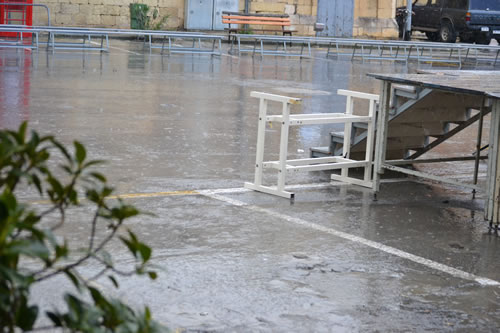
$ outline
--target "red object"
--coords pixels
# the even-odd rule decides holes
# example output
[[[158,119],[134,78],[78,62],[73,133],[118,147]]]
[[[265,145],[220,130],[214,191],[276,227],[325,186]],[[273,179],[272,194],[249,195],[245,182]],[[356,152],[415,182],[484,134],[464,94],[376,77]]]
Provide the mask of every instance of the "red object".
[[[34,0],[0,0],[0,24],[24,25],[28,26],[32,26],[33,8],[32,6],[14,5],[8,5],[8,3],[21,3],[32,4]],[[7,37],[16,37],[18,34],[14,32],[1,32],[0,36]],[[30,38],[32,33],[23,33],[23,38],[27,37]]]

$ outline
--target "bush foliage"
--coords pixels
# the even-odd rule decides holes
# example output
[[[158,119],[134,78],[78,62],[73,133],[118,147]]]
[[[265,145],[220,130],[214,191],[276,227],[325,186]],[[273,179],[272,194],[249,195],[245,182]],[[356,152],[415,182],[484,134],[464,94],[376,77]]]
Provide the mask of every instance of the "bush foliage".
[[[87,159],[86,148],[76,140],[70,150],[52,136],[42,136],[33,130],[28,134],[27,123],[23,123],[16,131],[0,130],[0,332],[29,331],[35,329],[56,330],[60,328],[74,332],[164,332],[165,328],[153,320],[148,306],[138,311],[118,300],[106,295],[96,287],[93,281],[100,278],[107,278],[118,289],[118,276],[145,275],[155,280],[157,275],[150,263],[152,249],[140,241],[132,231],[117,233],[127,219],[141,214],[136,208],[119,200],[109,200],[113,190],[107,183],[105,176],[95,170],[101,161]],[[52,279],[59,276],[67,278],[75,288],[65,294],[60,303],[66,306],[46,312],[50,325],[45,327],[35,327],[37,320],[41,315],[40,307],[33,301],[30,293],[33,286],[40,282]],[[91,212],[87,220],[78,223],[88,223],[89,240],[84,249],[74,250],[58,233],[71,213],[70,209],[84,204]],[[118,270],[105,246],[116,236],[135,259],[134,267],[127,271]],[[18,192],[31,190],[46,201],[40,210],[20,200]],[[87,278],[76,269],[90,260],[100,265],[100,272]],[[103,225],[108,229],[97,238],[97,229]]]

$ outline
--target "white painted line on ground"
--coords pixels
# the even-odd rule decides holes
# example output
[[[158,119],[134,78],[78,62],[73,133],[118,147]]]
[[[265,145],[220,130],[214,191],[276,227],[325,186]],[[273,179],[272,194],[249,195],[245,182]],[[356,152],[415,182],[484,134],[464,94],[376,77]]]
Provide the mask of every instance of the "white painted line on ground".
[[[198,193],[223,194],[231,194],[238,193],[253,192],[253,190],[241,187],[241,188],[214,189],[212,190],[201,190],[197,191]],[[288,190],[297,189],[307,189],[324,188],[334,186],[338,186],[337,183],[320,183],[316,184],[305,184],[286,186],[287,191]],[[338,183],[339,185],[342,183]]]
[[[351,234],[306,221],[302,219],[289,216],[269,209],[247,204],[247,203],[234,199],[228,198],[210,191],[199,191],[199,193],[206,196],[235,206],[242,207],[255,212],[263,213],[276,218],[280,219],[311,229],[329,234],[349,241],[367,246],[378,250],[422,265],[432,269],[446,273],[454,277],[476,282],[484,286],[500,286],[500,282],[487,278],[478,276],[434,261],[415,255],[406,252],[386,245]]]
[[[241,187],[239,188],[213,189],[199,190],[182,190],[163,192],[134,193],[120,194],[109,196],[106,199],[128,199],[153,198],[175,196],[186,196],[201,195],[201,191],[207,194],[231,194],[252,192],[253,190]],[[349,184],[335,181],[330,183],[305,184],[291,185],[285,188],[291,190],[304,189],[313,189],[343,186],[353,186]],[[380,181],[383,183],[391,183],[409,181],[413,181],[412,179],[397,178],[393,179],[386,179]],[[51,204],[50,200],[36,200],[34,201],[27,201],[31,204],[38,204],[42,205]],[[80,199],[81,203],[86,199]]]
[[[342,182],[333,181],[331,182],[320,183],[312,184],[305,184],[289,185],[285,187],[285,190],[316,189],[334,187],[345,186],[352,186],[354,185]],[[206,194],[231,194],[238,193],[253,192],[253,190],[241,187],[241,188],[212,189],[204,190],[198,190],[195,192]],[[414,182],[414,180],[409,178],[395,178],[393,179],[385,179],[381,180],[381,183],[387,183],[410,182]]]

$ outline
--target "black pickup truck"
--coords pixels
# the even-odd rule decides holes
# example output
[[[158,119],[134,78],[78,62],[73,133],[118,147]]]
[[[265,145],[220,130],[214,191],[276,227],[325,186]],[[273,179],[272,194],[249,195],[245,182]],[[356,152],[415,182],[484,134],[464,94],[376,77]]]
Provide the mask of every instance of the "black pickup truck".
[[[411,30],[424,32],[428,38],[433,41],[447,42],[454,43],[459,36],[461,42],[483,44],[488,45],[493,37],[500,43],[500,0],[413,0],[412,12],[412,25]],[[406,7],[398,7],[396,14],[401,36],[403,28]]]

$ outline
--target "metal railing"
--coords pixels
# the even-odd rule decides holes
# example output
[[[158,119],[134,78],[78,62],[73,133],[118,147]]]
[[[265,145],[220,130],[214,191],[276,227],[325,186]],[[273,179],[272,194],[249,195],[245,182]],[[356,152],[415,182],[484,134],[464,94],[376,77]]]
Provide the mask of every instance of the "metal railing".
[[[0,25],[0,31],[9,32],[14,32],[19,34],[19,42],[16,47],[24,47],[39,48],[39,34],[48,34],[47,44],[47,48],[56,49],[92,50],[109,51],[109,36],[123,36],[144,37],[144,43],[148,45],[150,50],[158,48],[169,53],[200,53],[220,55],[222,51],[221,43],[223,36],[201,33],[179,32],[151,30],[118,29],[98,28],[35,26],[26,26]],[[65,41],[56,41],[56,38],[61,37],[83,37],[82,43],[78,43]],[[22,40],[22,33],[32,33],[34,36],[31,46],[27,46]],[[193,43],[187,47],[178,44],[174,45],[174,41],[180,39],[189,39]],[[161,46],[153,44],[154,38],[162,38]],[[100,37],[100,47],[98,43],[92,42],[92,37]],[[0,47],[8,44],[0,42]],[[201,41],[211,41],[211,43],[204,43]],[[15,46],[9,43],[9,47],[15,47]]]
[[[48,6],[44,4],[37,4],[21,3],[10,2],[6,3],[0,3],[0,6],[23,6],[38,7],[42,7],[46,9],[47,11],[47,15],[48,19],[47,26],[51,26],[50,21],[51,23],[50,16],[50,10]]]

